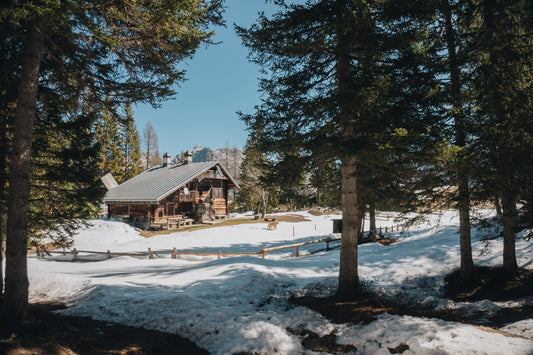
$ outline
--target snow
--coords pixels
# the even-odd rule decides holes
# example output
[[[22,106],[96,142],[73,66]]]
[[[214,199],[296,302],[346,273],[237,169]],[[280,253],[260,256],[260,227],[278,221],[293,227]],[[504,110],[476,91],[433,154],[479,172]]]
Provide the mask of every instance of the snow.
[[[312,353],[301,346],[301,337],[287,332],[288,327],[301,331],[309,330],[323,336],[336,330],[338,344],[354,344],[358,354],[390,354],[389,349],[404,343],[410,347],[404,354],[528,354],[533,352],[533,320],[529,319],[506,325],[502,331],[520,336],[512,337],[487,331],[475,326],[433,319],[383,314],[370,324],[335,324],[310,309],[289,304],[288,299],[291,295],[329,296],[335,292],[339,263],[339,250],[316,251],[324,247],[323,243],[301,247],[314,253],[296,258],[293,248],[270,253],[264,258],[253,256],[232,256],[219,259],[215,256],[148,259],[123,256],[94,261],[92,256],[81,254],[78,261],[71,262],[69,257],[57,256],[41,259],[29,257],[30,301],[60,301],[70,306],[62,313],[174,333],[187,338],[214,354],[225,354],[238,352],[295,354]],[[430,217],[427,223],[411,228],[405,233],[392,233],[400,242],[387,246],[366,243],[359,248],[359,273],[362,281],[382,297],[422,305],[470,311],[482,310],[487,312],[533,302],[533,298],[510,302],[483,301],[467,304],[443,298],[444,275],[459,266],[457,215],[451,211]],[[132,228],[120,222],[99,220],[76,234],[74,246],[79,250],[123,251],[171,250],[175,247],[180,251],[256,252],[263,248],[328,237],[332,229],[331,219],[341,216],[315,216],[301,212],[309,221],[295,223],[281,222],[277,230],[269,231],[261,222],[162,235],[146,238],[142,237]],[[483,231],[474,231],[473,236],[473,251],[476,265],[502,265],[502,240],[482,241]],[[517,239],[517,255],[520,266],[531,268],[533,264],[533,243]],[[378,218],[378,228],[398,224],[393,213],[383,213]]]

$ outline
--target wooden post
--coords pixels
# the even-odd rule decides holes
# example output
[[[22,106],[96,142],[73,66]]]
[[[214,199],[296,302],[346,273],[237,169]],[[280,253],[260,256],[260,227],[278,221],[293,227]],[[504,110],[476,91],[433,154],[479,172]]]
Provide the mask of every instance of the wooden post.
[[[317,229],[317,225],[315,223],[315,232]]]
[[[222,258],[221,257],[221,252],[222,251],[218,250],[218,259]]]
[[[293,225],[293,237],[295,237],[295,228]]]
[[[299,255],[299,250],[297,245],[295,248],[295,257],[298,257]]]
[[[385,233],[388,233],[388,228],[386,225],[385,229]]]
[[[177,251],[176,247],[174,247],[172,252],[171,257],[172,259],[176,259],[177,255]]]
[[[330,244],[329,240],[327,241],[326,242],[326,250],[329,251],[329,242]]]
[[[77,258],[78,251],[77,253],[76,248],[73,248],[72,252],[73,250],[73,259],[76,260]]]
[[[153,259],[153,251],[152,253],[150,246],[148,249],[148,253],[149,259]]]
[[[379,230],[379,234],[381,237],[382,233],[382,227],[380,227]]]
[[[111,255],[110,250],[107,250],[107,256],[109,260],[111,257]]]
[[[266,254],[266,250],[265,252],[264,248],[261,248],[260,252],[262,259],[264,259]]]

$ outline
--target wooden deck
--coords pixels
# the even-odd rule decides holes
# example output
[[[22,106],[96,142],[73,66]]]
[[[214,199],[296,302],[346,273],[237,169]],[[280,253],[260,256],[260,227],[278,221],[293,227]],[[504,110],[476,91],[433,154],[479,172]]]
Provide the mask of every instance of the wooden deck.
[[[185,218],[175,216],[177,217],[165,217],[157,219],[153,222],[151,222],[148,229],[152,230],[173,229],[177,229],[183,226],[192,225],[194,220],[190,218]]]

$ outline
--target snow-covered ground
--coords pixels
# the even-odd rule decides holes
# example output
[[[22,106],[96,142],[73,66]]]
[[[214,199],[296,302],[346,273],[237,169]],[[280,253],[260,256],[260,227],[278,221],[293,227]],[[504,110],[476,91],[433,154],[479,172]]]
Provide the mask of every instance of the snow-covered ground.
[[[324,336],[336,328],[337,343],[355,345],[358,354],[390,354],[389,349],[405,342],[409,347],[405,354],[533,354],[533,319],[507,325],[503,330],[522,337],[511,337],[483,330],[474,326],[440,320],[383,314],[370,324],[335,324],[307,308],[288,304],[288,298],[291,294],[321,296],[329,296],[335,292],[339,263],[339,250],[323,251],[295,258],[293,248],[266,255],[265,260],[255,256],[225,257],[219,259],[215,256],[148,259],[117,257],[95,261],[83,261],[95,257],[80,255],[78,261],[71,262],[69,257],[59,256],[45,259],[29,258],[30,301],[62,301],[69,306],[64,313],[178,334],[189,339],[214,354],[230,354],[235,352],[296,354],[313,353],[301,346],[301,337],[288,333],[287,328],[312,331]],[[482,301],[471,304],[457,303],[442,297],[443,276],[459,266],[457,215],[451,211],[438,216],[432,216],[428,223],[411,228],[407,233],[393,233],[400,241],[392,245],[364,244],[359,249],[359,273],[362,281],[384,297],[443,308],[492,311],[522,303],[533,304],[533,297],[513,302],[498,302]],[[275,231],[266,230],[266,224],[245,224],[143,238],[133,229],[123,223],[103,220],[94,221],[92,227],[81,230],[75,238],[75,247],[79,250],[144,252],[148,249],[190,251],[257,252],[262,247],[269,247],[320,238],[331,234],[333,216],[313,216],[300,212],[311,221],[296,223],[281,222]],[[482,231],[473,233],[475,263],[479,265],[502,265],[502,240],[481,242]],[[533,243],[518,239],[516,246],[519,266],[533,269]],[[384,227],[396,224],[392,214],[381,214],[377,225]],[[325,247],[315,243],[303,249],[310,251]]]

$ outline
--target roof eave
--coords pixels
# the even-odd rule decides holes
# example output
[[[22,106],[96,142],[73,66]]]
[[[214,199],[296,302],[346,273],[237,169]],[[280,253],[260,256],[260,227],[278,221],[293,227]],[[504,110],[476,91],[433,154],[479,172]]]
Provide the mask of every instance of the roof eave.
[[[103,202],[108,205],[117,204],[159,204],[159,201],[157,200],[104,200]]]

